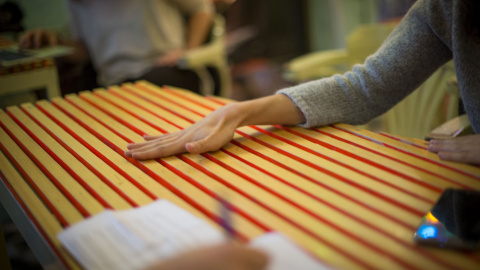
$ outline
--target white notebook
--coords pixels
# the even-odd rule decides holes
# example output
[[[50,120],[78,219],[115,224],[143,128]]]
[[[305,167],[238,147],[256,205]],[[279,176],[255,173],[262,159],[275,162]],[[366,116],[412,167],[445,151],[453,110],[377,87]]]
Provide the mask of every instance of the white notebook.
[[[158,200],[151,204],[130,210],[118,211],[107,210],[72,226],[58,234],[58,238],[62,244],[77,261],[86,269],[141,269],[157,261],[174,256],[193,248],[220,243],[226,241],[224,234],[203,220],[166,200]],[[328,269],[326,266],[306,253],[287,237],[281,233],[272,232],[263,235],[252,240],[249,245],[265,252],[269,255],[270,260],[267,270],[285,270],[298,269],[307,270]]]

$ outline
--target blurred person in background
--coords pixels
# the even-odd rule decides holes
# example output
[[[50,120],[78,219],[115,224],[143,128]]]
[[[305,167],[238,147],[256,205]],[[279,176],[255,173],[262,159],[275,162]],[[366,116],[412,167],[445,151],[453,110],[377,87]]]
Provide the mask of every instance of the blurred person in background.
[[[27,32],[19,40],[20,46],[27,48],[37,48],[45,46],[59,44],[73,46],[75,49],[73,54],[60,60],[81,66],[86,64],[90,60],[97,75],[97,83],[102,86],[108,86],[128,81],[147,80],[158,85],[171,85],[198,92],[200,82],[196,73],[190,70],[179,70],[175,65],[178,59],[184,55],[186,51],[201,46],[206,40],[209,33],[213,17],[214,8],[210,0],[176,0],[154,1],[119,0],[69,0],[68,4],[70,13],[71,34],[69,39],[62,39],[54,33],[39,29]]]

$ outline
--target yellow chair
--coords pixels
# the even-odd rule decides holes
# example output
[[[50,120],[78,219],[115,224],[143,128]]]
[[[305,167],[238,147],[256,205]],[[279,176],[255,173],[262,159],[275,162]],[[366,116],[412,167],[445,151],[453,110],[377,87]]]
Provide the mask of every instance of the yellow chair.
[[[309,53],[294,59],[286,64],[284,70],[283,75],[284,79],[290,82],[298,83],[329,76],[339,73],[343,73],[349,70],[356,64],[363,63],[367,57],[375,52],[395,27],[396,23],[373,23],[358,26],[346,37],[346,48],[342,49],[329,50]]]
[[[215,86],[213,78],[206,68],[210,67],[215,68],[219,76],[219,95],[223,97],[229,97],[231,92],[232,85],[230,72],[227,59],[225,40],[225,21],[224,17],[218,14],[214,19],[209,42],[202,46],[188,52],[184,57],[179,60],[177,65],[181,68],[194,70],[199,76],[201,80],[201,85],[200,90],[203,95],[213,95]]]
[[[418,88],[406,98],[387,112],[382,117],[382,130],[388,133],[408,137],[424,139],[430,131],[458,115],[458,107],[459,93],[458,88],[452,87],[449,81],[455,74],[453,60],[440,68],[436,71]],[[437,129],[437,134],[441,131]],[[447,132],[446,130],[440,133]]]
[[[448,119],[450,119],[439,126],[435,128],[428,133],[425,138],[426,140],[437,139],[451,139],[463,135],[474,134],[469,118],[466,114],[462,114],[455,117],[451,118],[455,113],[453,112],[448,115]],[[458,84],[456,76],[454,76],[448,80],[448,91],[455,97],[459,97],[459,91]],[[453,104],[454,108],[458,104]]]

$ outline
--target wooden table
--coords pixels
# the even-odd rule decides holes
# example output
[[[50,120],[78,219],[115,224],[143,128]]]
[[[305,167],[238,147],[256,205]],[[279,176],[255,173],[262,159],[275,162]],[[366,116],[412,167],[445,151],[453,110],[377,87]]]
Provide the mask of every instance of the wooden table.
[[[109,208],[126,209],[147,204],[158,198],[164,198],[213,223],[218,219],[218,194],[227,197],[234,206],[233,222],[240,239],[248,240],[270,230],[277,230],[286,234],[322,262],[339,269],[480,269],[480,254],[456,252],[418,246],[412,240],[413,231],[446,187],[480,189],[480,167],[442,161],[425,149],[426,141],[403,139],[367,131],[343,124],[314,129],[277,126],[249,126],[238,129],[233,140],[220,151],[200,155],[186,154],[142,162],[124,158],[123,153],[128,143],[143,141],[141,135],[176,131],[190,125],[229,101],[213,97],[205,98],[184,90],[160,88],[145,82],[138,82],[53,99],[9,108],[0,114],[0,141],[1,201],[29,242],[44,266],[80,268],[60,245],[55,235],[64,228]]]

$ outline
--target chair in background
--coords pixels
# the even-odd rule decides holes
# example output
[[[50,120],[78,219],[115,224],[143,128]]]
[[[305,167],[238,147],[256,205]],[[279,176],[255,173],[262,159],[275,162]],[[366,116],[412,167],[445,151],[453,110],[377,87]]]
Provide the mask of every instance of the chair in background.
[[[455,74],[453,60],[438,69],[418,88],[406,98],[387,112],[382,117],[382,130],[388,133],[408,137],[424,139],[430,131],[458,115],[458,109],[459,93],[458,88],[452,87],[449,81]]]
[[[227,57],[225,41],[225,20],[223,16],[218,13],[214,19],[209,41],[204,45],[188,52],[184,57],[179,60],[177,64],[179,68],[193,70],[199,75],[201,82],[200,92],[204,95],[213,95],[215,92],[215,79],[209,71],[208,68],[213,68],[218,75],[219,87],[218,95],[224,97],[229,97],[231,92],[232,85],[230,72]]]
[[[463,111],[459,110],[459,115],[452,118],[450,117],[454,115],[453,111],[449,116],[448,119],[450,119],[439,126],[435,128],[428,133],[425,138],[426,140],[437,139],[452,139],[458,136],[466,135],[470,134],[474,134],[472,127],[467,115]],[[458,84],[456,76],[452,76],[448,81],[448,90],[451,94],[456,95],[459,99],[459,91]]]
[[[292,60],[286,64],[283,74],[284,79],[293,83],[298,83],[329,76],[339,73],[343,73],[349,70],[356,64],[363,63],[367,57],[376,51],[394,28],[397,25],[394,23],[375,23],[369,24],[361,25],[354,29],[346,38],[346,48],[342,49],[329,50],[310,53],[299,57]]]

